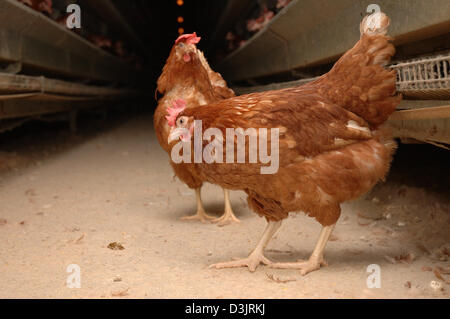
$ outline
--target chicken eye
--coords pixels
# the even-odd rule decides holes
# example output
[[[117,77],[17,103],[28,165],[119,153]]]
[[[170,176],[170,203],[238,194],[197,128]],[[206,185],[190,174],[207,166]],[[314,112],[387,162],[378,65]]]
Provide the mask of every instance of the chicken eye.
[[[179,124],[183,124],[184,122],[184,121],[181,117],[179,120]]]
[[[185,47],[184,46],[184,43],[182,42],[181,42],[177,45],[181,48]]]

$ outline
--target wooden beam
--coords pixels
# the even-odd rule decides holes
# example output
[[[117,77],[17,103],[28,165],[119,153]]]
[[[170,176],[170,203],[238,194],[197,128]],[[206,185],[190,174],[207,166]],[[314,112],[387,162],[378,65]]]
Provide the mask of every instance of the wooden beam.
[[[388,125],[392,128],[393,136],[400,138],[412,138],[420,141],[427,142],[450,144],[450,118],[438,118],[436,119],[422,119],[400,120],[388,120]]]
[[[441,119],[450,118],[450,105],[445,105],[447,106],[431,107],[417,109],[405,110],[397,111],[390,116],[390,120],[396,121],[397,120],[414,120],[437,119]]]

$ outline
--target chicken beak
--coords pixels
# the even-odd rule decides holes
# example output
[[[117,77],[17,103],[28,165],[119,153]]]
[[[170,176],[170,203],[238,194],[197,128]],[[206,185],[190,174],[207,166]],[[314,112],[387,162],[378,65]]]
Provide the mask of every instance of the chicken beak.
[[[174,141],[179,140],[181,137],[190,135],[189,134],[189,131],[185,128],[175,128],[177,129],[172,129],[169,135],[168,140],[168,144],[169,144]]]

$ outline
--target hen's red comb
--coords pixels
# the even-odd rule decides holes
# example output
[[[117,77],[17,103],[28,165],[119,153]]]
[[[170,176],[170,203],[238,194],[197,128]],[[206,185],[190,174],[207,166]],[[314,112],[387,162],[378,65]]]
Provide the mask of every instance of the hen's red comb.
[[[175,44],[177,44],[183,40],[185,40],[187,44],[198,44],[201,39],[201,37],[197,37],[196,32],[195,32],[191,34],[184,34],[178,37],[176,41],[175,40]]]
[[[186,103],[183,99],[179,99],[173,102],[173,107],[168,107],[167,109],[168,115],[165,117],[168,122],[168,125],[172,127],[174,127],[177,116],[186,108]]]

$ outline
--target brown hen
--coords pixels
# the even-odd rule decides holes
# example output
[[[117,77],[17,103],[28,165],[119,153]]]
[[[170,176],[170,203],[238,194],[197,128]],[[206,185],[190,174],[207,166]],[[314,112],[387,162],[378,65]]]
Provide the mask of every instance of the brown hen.
[[[216,162],[209,164],[204,162],[195,164],[203,179],[230,189],[244,190],[248,195],[248,203],[251,209],[268,220],[268,225],[260,241],[249,257],[245,259],[212,265],[217,268],[241,267],[246,266],[252,272],[261,263],[277,268],[299,268],[302,274],[319,269],[325,262],[322,253],[340,215],[342,202],[356,198],[367,192],[387,174],[396,145],[386,132],[380,127],[395,110],[401,99],[396,93],[396,71],[389,71],[384,68],[396,50],[386,35],[389,19],[384,13],[377,13],[364,18],[361,24],[361,37],[354,47],[344,54],[329,72],[315,81],[303,86],[236,97],[202,107],[192,107],[178,113],[176,123],[168,139],[169,146],[183,134],[183,141],[189,141],[200,120],[203,129],[218,128],[222,139],[215,137],[216,145],[226,149],[226,128],[256,128],[279,129],[279,167],[275,174],[261,174],[261,167],[268,166],[260,162],[248,163],[249,153],[246,147],[246,163],[226,163],[226,159],[216,155],[221,148],[212,147]],[[323,227],[316,246],[309,260],[291,263],[273,263],[263,255],[264,248],[290,212],[302,211],[319,222]],[[237,137],[233,135],[234,152],[238,148]],[[276,142],[270,135],[268,143]],[[203,147],[211,144],[203,140]]]
[[[159,142],[166,151],[170,152],[167,140],[170,128],[166,119],[169,110],[175,108],[180,104],[188,107],[208,104],[227,98],[235,96],[234,92],[228,88],[220,74],[213,71],[202,53],[196,46],[200,39],[195,33],[180,36],[173,47],[157,83],[157,90],[164,95],[159,101],[154,116],[154,127]],[[177,164],[170,160],[171,165],[177,177],[191,188],[196,190],[197,210],[196,215],[184,217],[185,220],[211,220],[222,225],[232,222],[239,222],[232,210],[229,197],[229,191],[224,188],[225,204],[225,213],[219,218],[214,218],[206,214],[201,199],[201,188],[204,182],[197,173],[194,165],[182,163]]]

